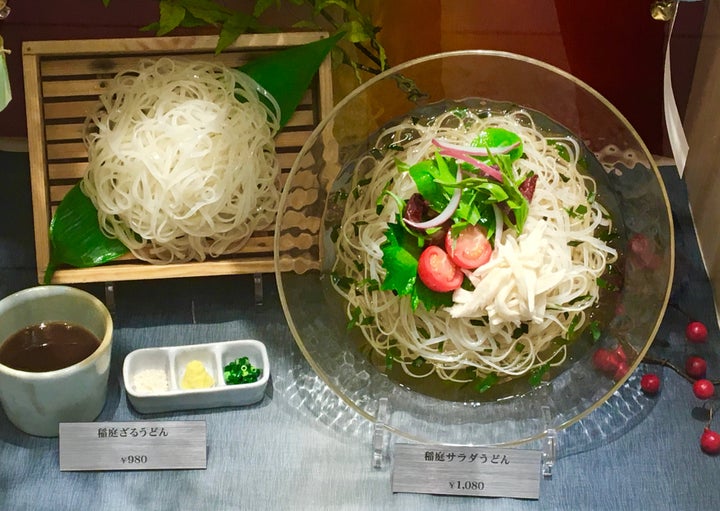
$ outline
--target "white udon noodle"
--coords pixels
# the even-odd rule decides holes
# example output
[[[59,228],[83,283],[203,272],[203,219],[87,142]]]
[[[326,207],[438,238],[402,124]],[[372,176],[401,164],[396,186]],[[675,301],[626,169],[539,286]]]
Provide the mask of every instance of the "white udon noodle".
[[[137,258],[153,263],[188,262],[240,251],[254,231],[268,227],[274,219],[279,200],[278,167],[275,157],[274,137],[279,128],[279,107],[272,97],[264,95],[271,107],[262,101],[256,83],[247,75],[219,64],[163,58],[154,61],[141,61],[136,68],[123,71],[110,81],[100,97],[101,107],[89,118],[85,140],[90,163],[80,186],[97,208],[100,226],[107,235],[124,243]]]
[[[532,118],[520,110],[508,115],[494,115],[484,118],[467,111],[462,120],[451,112],[444,113],[426,125],[415,124],[409,119],[382,133],[375,146],[385,154],[378,160],[370,154],[359,160],[353,178],[358,194],[350,193],[336,244],[337,257],[333,271],[355,281],[348,292],[335,283],[335,289],[347,299],[347,318],[360,308],[362,318],[375,318],[367,324],[359,323],[362,333],[374,350],[384,356],[392,346],[398,350],[395,359],[410,376],[421,377],[434,373],[446,380],[464,381],[494,373],[502,378],[520,376],[544,364],[559,365],[566,359],[566,344],[553,345],[553,340],[565,337],[572,322],[576,332],[588,322],[588,311],[599,299],[598,278],[617,257],[616,251],[595,235],[599,230],[611,230],[610,216],[599,203],[589,198],[594,195],[596,182],[576,169],[581,148],[573,138],[547,138],[535,127]],[[410,176],[397,170],[395,159],[411,164],[434,156],[433,137],[459,144],[468,145],[487,126],[501,127],[517,133],[523,142],[525,156],[513,165],[517,177],[533,172],[539,176],[523,231],[519,236],[514,229],[504,229],[500,219],[490,262],[475,270],[464,272],[476,287],[472,292],[461,289],[454,291],[452,307],[428,311],[421,305],[413,312],[409,299],[359,283],[383,281],[386,272],[382,265],[384,234],[388,222],[393,222],[398,211],[396,202],[386,196],[381,214],[376,213],[376,202],[391,179],[390,191],[406,199],[418,190]],[[411,365],[418,356],[428,363],[427,373]],[[579,205],[586,205],[588,212],[582,215],[569,214]],[[569,162],[559,156],[559,145],[570,155]],[[404,148],[400,151],[384,150],[390,143]],[[527,325],[527,333],[517,336],[520,325]]]

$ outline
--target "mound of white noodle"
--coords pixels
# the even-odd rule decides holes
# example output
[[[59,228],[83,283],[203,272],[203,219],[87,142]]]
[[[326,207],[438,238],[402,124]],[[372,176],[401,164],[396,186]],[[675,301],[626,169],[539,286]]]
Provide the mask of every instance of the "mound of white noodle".
[[[198,261],[240,250],[254,231],[268,227],[274,219],[279,198],[278,167],[275,157],[274,137],[278,130],[279,108],[271,97],[265,96],[271,107],[259,97],[257,84],[246,75],[219,64],[163,58],[153,61],[141,61],[136,68],[123,71],[110,81],[100,97],[101,108],[88,118],[86,140],[90,164],[80,186],[97,207],[100,226],[107,235],[123,242],[137,258],[154,263]]]
[[[566,343],[553,343],[587,326],[589,309],[599,301],[598,279],[617,256],[616,251],[597,236],[612,229],[609,215],[595,199],[595,180],[578,172],[579,145],[572,137],[548,138],[537,129],[530,115],[521,110],[506,116],[466,111],[462,117],[448,112],[423,125],[408,119],[382,133],[376,144],[377,151],[357,161],[353,193],[349,193],[336,244],[337,257],[333,271],[353,282],[349,290],[335,283],[336,290],[347,299],[347,318],[355,318],[369,344],[383,357],[389,352],[409,375],[422,377],[434,373],[445,380],[462,381],[494,373],[500,377],[518,376],[546,364],[560,364],[565,359]],[[491,261],[473,271],[464,271],[474,286],[474,290],[456,289],[451,307],[428,311],[421,305],[413,312],[408,295],[400,297],[367,283],[384,281],[386,271],[382,266],[382,250],[387,224],[396,220],[397,203],[385,195],[383,210],[378,214],[377,201],[390,181],[389,192],[406,199],[418,190],[410,176],[397,170],[395,159],[411,164],[434,157],[433,137],[467,146],[485,127],[502,127],[521,136],[525,155],[514,164],[516,179],[533,171],[538,177],[523,232],[518,235],[514,229],[504,229],[499,219]],[[420,356],[424,361],[425,373],[412,365]]]

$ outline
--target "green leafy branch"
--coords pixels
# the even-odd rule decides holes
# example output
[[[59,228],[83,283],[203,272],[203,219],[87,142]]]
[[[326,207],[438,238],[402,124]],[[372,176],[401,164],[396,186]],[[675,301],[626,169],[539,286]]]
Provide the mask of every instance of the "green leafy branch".
[[[377,37],[381,28],[375,24],[370,16],[362,12],[358,5],[358,0],[256,0],[251,13],[226,7],[216,0],[159,0],[159,15],[158,20],[147,25],[141,29],[154,31],[160,37],[181,28],[214,27],[218,32],[218,39],[215,52],[220,53],[236,40],[241,34],[276,32],[282,28],[265,25],[259,19],[272,7],[281,8],[284,3],[306,8],[309,13],[309,18],[299,20],[292,24],[292,28],[323,30],[333,33],[344,32],[346,44],[338,46],[333,55],[334,60],[353,67],[358,81],[362,81],[362,73],[377,74],[385,70],[388,66],[385,50]],[[110,0],[101,0],[107,8],[110,4]]]

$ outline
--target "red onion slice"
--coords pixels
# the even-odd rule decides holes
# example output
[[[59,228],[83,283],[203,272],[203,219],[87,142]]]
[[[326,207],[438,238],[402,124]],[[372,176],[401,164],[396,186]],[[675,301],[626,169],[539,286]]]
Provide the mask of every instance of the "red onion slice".
[[[423,222],[415,222],[408,219],[404,219],[406,224],[414,228],[424,230],[440,226],[450,219],[460,204],[462,190],[459,188],[455,188],[452,196],[448,204],[443,211],[435,217]],[[460,181],[462,178],[462,174],[459,169],[455,180]]]
[[[491,147],[489,153],[487,149],[488,148],[454,144],[440,139],[435,138],[431,141],[434,145],[442,149],[446,149],[454,151],[459,151],[466,154],[481,156],[488,156],[491,154],[495,155],[500,154],[506,154],[508,153],[520,145],[520,141],[508,146],[503,146],[492,148]]]
[[[482,170],[487,176],[495,179],[501,183],[503,180],[502,174],[498,170],[463,153],[452,150],[443,150],[439,152],[443,156],[447,156],[462,161]]]
[[[433,137],[432,143],[436,146],[441,149],[440,154],[469,164],[481,170],[486,175],[495,179],[501,183],[503,180],[502,175],[497,169],[479,161],[471,156],[487,156],[491,154],[505,154],[519,146],[520,142],[508,146],[504,146],[493,148],[489,151],[485,148],[453,144]]]

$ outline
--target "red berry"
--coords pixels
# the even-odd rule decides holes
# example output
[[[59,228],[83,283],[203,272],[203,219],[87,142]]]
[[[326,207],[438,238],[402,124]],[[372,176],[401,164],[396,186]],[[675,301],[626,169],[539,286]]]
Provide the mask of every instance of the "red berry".
[[[687,358],[685,365],[685,369],[688,375],[692,377],[697,379],[704,378],[706,373],[707,367],[706,361],[702,358],[697,356],[691,356]]]
[[[627,356],[622,346],[618,344],[618,345],[613,352],[616,355],[620,362],[627,362]]]
[[[708,399],[714,395],[714,387],[713,383],[709,380],[705,379],[698,379],[693,385],[693,391],[696,397],[700,399]]]
[[[700,443],[702,451],[708,454],[716,454],[720,453],[720,434],[706,427],[703,432],[701,436]]]
[[[618,381],[624,377],[627,373],[629,369],[629,367],[627,363],[623,361],[620,361],[616,368],[615,373],[614,371],[613,380]]]
[[[685,332],[687,340],[693,343],[702,343],[706,341],[708,332],[706,326],[701,322],[697,321],[693,321],[688,324]]]
[[[647,373],[642,376],[640,384],[643,391],[648,394],[655,394],[659,391],[660,383],[660,378],[656,374],[652,373]]]
[[[593,362],[596,368],[604,372],[615,372],[621,362],[613,351],[603,348],[598,348],[593,356]]]

